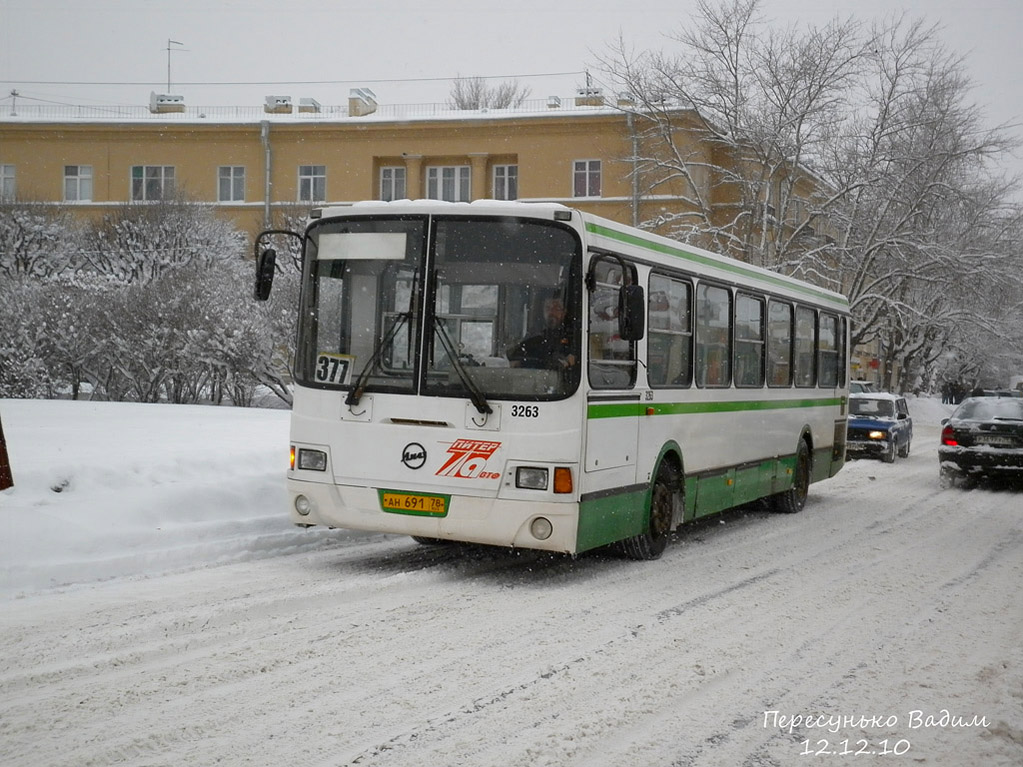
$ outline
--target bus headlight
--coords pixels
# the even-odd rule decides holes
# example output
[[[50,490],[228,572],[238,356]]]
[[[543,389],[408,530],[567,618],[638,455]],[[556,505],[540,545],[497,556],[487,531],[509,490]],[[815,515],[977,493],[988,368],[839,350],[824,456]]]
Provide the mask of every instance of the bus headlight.
[[[516,471],[516,487],[520,488],[540,490],[546,490],[548,486],[548,472],[547,468],[532,467],[518,467]]]
[[[325,452],[316,450],[298,449],[298,468],[304,470],[325,471],[327,464],[327,457]]]

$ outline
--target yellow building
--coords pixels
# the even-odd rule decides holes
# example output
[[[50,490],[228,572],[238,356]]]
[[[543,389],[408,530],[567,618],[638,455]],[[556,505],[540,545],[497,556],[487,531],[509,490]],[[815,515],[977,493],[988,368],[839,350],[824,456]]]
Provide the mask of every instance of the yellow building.
[[[273,223],[277,212],[370,199],[431,198],[461,201],[485,198],[558,201],[625,223],[637,223],[683,204],[670,193],[643,197],[631,171],[634,140],[631,116],[587,92],[569,100],[534,101],[512,109],[456,111],[444,105],[380,108],[369,91],[356,89],[346,107],[324,107],[304,99],[295,105],[288,97],[268,97],[264,107],[193,109],[179,98],[153,95],[149,108],[110,108],[116,115],[90,108],[30,106],[0,116],[0,195],[5,199],[70,205],[85,215],[101,215],[113,206],[179,196],[214,205],[241,229],[253,233]]]

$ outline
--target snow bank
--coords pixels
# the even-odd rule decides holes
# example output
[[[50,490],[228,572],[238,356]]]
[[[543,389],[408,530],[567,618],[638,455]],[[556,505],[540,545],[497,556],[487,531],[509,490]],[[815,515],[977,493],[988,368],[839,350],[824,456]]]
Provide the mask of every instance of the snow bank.
[[[314,546],[322,538],[295,529],[286,518],[284,477],[288,462],[288,411],[237,408],[50,400],[0,400],[0,409],[15,485],[0,494],[0,595],[126,575],[144,575],[244,558],[265,556],[283,548]]]

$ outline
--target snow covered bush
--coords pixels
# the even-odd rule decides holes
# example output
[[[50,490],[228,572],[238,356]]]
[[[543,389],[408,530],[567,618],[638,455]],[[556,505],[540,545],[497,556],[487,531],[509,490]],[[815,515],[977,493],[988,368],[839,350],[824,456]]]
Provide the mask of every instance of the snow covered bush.
[[[287,264],[275,302],[261,306],[251,299],[252,269],[244,236],[216,216],[210,207],[179,200],[154,204],[125,206],[102,220],[78,228],[63,211],[29,206],[6,206],[0,210],[0,276],[0,370],[0,397],[77,397],[88,387],[93,398],[150,402],[251,404],[258,387],[263,386],[290,403],[288,368],[292,347],[297,285],[296,271]]]

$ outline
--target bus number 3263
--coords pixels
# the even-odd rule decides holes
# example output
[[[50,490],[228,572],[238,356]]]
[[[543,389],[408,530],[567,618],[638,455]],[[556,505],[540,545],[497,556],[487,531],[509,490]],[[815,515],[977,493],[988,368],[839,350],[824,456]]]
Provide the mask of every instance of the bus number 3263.
[[[512,405],[511,413],[512,417],[523,418],[537,418],[539,415],[539,407],[535,405]]]

